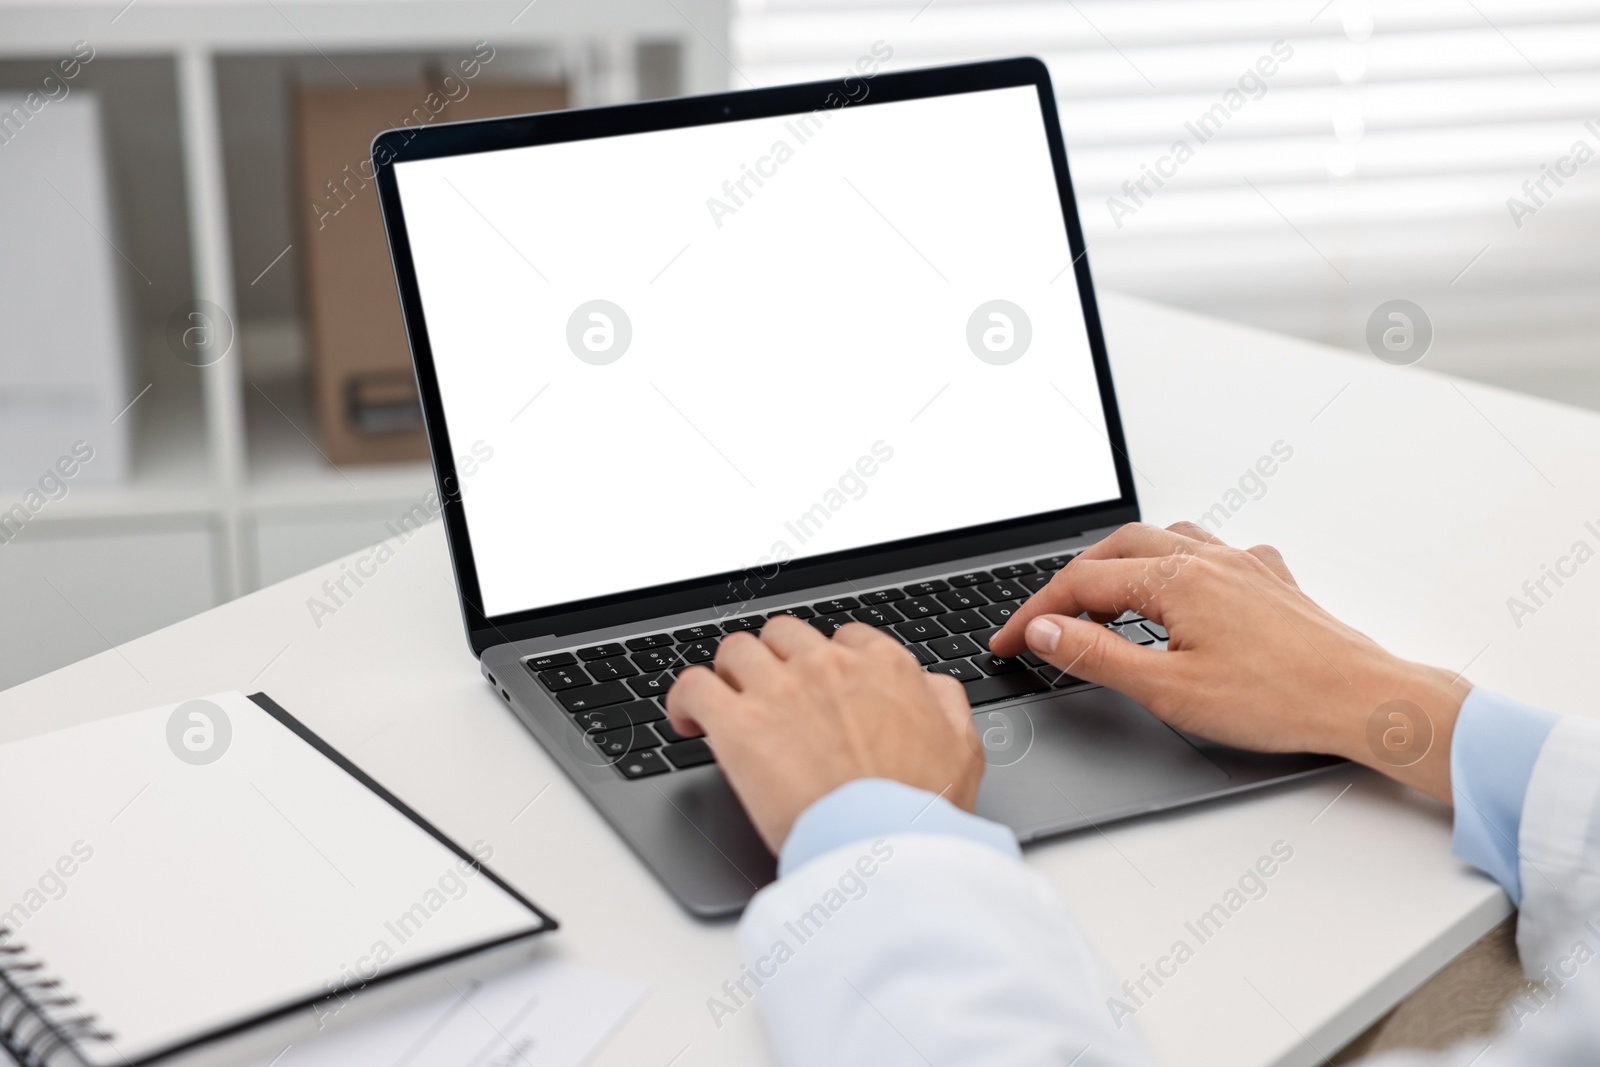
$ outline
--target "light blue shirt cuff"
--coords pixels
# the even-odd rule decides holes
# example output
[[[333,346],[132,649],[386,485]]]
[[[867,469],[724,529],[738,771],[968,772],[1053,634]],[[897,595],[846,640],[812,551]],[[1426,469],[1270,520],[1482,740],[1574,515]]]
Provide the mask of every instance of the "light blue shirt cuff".
[[[1519,830],[1525,796],[1538,755],[1559,716],[1520,704],[1482,688],[1474,688],[1464,700],[1453,734],[1451,758],[1452,789],[1455,813],[1452,852],[1499,881],[1514,903],[1520,904]]]
[[[1007,827],[960,810],[941,796],[887,779],[859,779],[843,785],[810,805],[797,819],[780,853],[778,873],[781,878],[821,854],[855,842],[903,833],[941,834],[961,837],[993,848],[1009,856],[1020,859],[1021,851],[1012,831]]]

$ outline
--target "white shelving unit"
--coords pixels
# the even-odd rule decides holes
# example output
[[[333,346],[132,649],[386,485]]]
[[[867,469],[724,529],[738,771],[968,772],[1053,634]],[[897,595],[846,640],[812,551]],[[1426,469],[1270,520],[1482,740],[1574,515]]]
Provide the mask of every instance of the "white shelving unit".
[[[729,0],[227,0],[0,0],[0,67],[14,83],[27,84],[82,40],[95,48],[94,73],[154,86],[147,104],[119,99],[122,127],[107,138],[139,136],[145,116],[159,114],[177,139],[174,181],[125,187],[121,207],[127,228],[149,232],[144,203],[171,197],[159,184],[181,184],[181,202],[170,231],[186,233],[183,250],[169,250],[188,274],[182,298],[208,301],[228,311],[237,328],[234,350],[213,366],[192,369],[163,351],[162,324],[146,307],[130,393],[152,386],[136,404],[132,473],[125,483],[75,485],[0,548],[0,577],[13,609],[0,615],[0,688],[386,536],[385,526],[427,497],[433,482],[425,464],[333,467],[320,453],[303,387],[251,376],[244,358],[246,318],[236,312],[252,279],[236,277],[234,212],[259,211],[259,204],[229,204],[241,164],[229,156],[230,115],[222,86],[226,65],[270,61],[316,66],[330,79],[398,56],[437,57],[489,41],[500,54],[538,58],[566,81],[575,106],[678,92],[709,92],[729,85]],[[675,76],[665,85],[638,60],[673,49]],[[25,488],[0,487],[1,510]],[[0,255],[26,254],[0,244]]]

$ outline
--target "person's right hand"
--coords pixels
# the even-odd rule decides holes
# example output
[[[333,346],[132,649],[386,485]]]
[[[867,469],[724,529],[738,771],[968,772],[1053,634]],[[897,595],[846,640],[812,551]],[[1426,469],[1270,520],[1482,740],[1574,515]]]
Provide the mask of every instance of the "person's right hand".
[[[1449,746],[1456,716],[1470,685],[1443,671],[1403,661],[1322,609],[1301,591],[1276,550],[1264,545],[1245,551],[1227,546],[1191,522],[1163,529],[1132,523],[1079,555],[1017,611],[990,643],[996,655],[1015,656],[1026,648],[1069,674],[1125,692],[1172,726],[1224,744],[1261,751],[1331,753],[1363,763],[1449,802]],[[1164,626],[1171,636],[1166,652],[1139,646],[1080,613],[1108,620],[1130,609]],[[1432,739],[1423,756],[1396,745],[1415,739],[1430,728]]]

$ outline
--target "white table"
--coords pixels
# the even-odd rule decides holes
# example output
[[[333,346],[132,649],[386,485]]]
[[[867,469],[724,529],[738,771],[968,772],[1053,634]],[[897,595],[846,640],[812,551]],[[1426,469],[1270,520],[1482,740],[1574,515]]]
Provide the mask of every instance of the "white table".
[[[1600,519],[1600,418],[1573,409],[1114,297],[1105,301],[1109,339],[1145,516],[1158,523],[1201,516],[1279,439],[1294,455],[1220,530],[1232,542],[1279,544],[1305,587],[1332,610],[1403,654],[1459,669],[1476,681],[1562,712],[1586,711],[1590,622],[1600,604],[1600,566],[1582,571],[1517,628],[1505,601]],[[704,1004],[736,970],[732,925],[694,922],[672,902],[505,709],[477,672],[462,635],[442,532],[436,524],[405,543],[344,607],[317,627],[305,603],[339,567],[330,564],[0,694],[0,740],[224,689],[264,690],[455,838],[491,842],[496,869],[564,922],[547,951],[573,961],[648,979],[653,992],[595,1061],[603,1065],[755,1064],[771,1060],[754,1012],[741,1012],[718,1031]],[[1293,858],[1137,1014],[1165,1065],[1260,1067],[1319,1063],[1510,911],[1501,891],[1448,856],[1449,812],[1370,774],[1350,771],[1033,847],[1027,858],[1058,885],[1121,981],[1164,954],[1197,918],[1278,840],[1294,848]]]

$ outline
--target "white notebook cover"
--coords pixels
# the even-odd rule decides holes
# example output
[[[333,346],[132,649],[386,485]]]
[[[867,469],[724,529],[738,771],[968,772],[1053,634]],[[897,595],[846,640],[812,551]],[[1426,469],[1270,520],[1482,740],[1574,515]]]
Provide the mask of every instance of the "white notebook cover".
[[[321,1013],[345,996],[416,969],[553,928],[555,923],[480,865],[493,848],[462,842],[465,857],[418,818],[405,811],[286,714],[281,720],[238,692],[204,697],[227,721],[211,728],[170,704],[0,746],[0,923],[41,969],[30,976],[51,976],[111,1033],[111,1042],[85,1041],[80,1052],[90,1063],[134,1065],[204,1037],[287,1012]],[[225,741],[221,757],[203,761]]]

